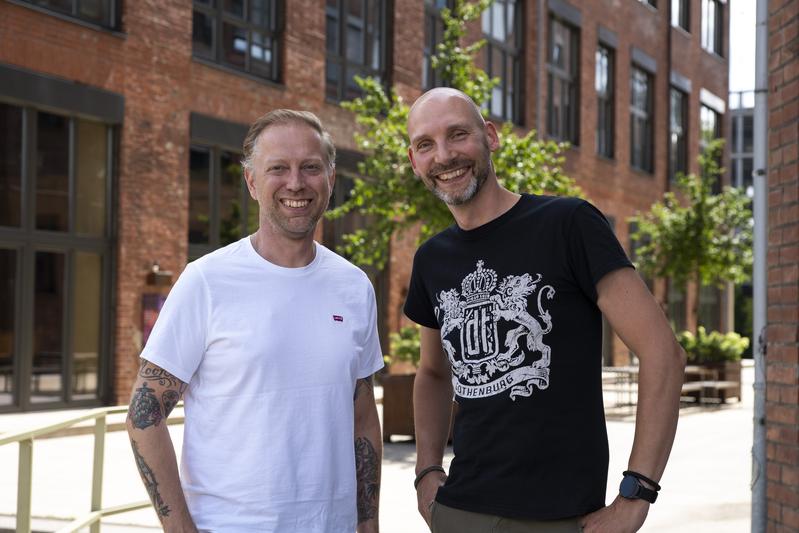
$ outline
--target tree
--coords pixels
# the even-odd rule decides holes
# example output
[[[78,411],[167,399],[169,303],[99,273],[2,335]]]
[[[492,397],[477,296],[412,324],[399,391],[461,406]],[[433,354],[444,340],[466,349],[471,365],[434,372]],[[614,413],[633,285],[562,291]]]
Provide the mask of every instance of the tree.
[[[423,183],[414,175],[407,157],[408,142],[406,124],[409,108],[393,90],[387,92],[378,80],[371,78],[355,78],[364,95],[341,105],[354,113],[362,131],[355,134],[356,144],[367,156],[358,166],[360,177],[355,179],[350,197],[340,206],[328,213],[328,218],[338,218],[354,211],[366,216],[369,222],[365,227],[343,237],[345,243],[338,250],[361,266],[371,265],[382,271],[386,262],[391,238],[395,233],[418,227],[420,242],[452,224],[452,216],[444,204],[427,191]],[[564,144],[537,140],[533,131],[522,137],[516,136],[510,123],[501,127],[502,146],[493,156],[494,167],[501,183],[513,192],[549,193],[563,195],[581,195],[581,190],[562,171]],[[477,19],[490,4],[491,0],[466,1],[457,0],[453,11],[442,9],[445,31],[431,62],[449,86],[463,91],[482,107],[488,101],[492,88],[499,82],[474,65],[474,55],[483,46],[484,41],[462,46],[468,23]]]
[[[719,139],[711,142],[699,157],[701,174],[678,175],[677,182],[678,193],[666,192],[662,200],[653,204],[649,212],[628,219],[638,226],[632,237],[638,242],[636,267],[646,276],[669,278],[683,288],[690,280],[696,289],[702,285],[715,285],[721,288],[725,282],[742,283],[750,279],[753,257],[752,217],[747,196],[741,189],[726,187],[720,194],[713,194],[713,186],[721,177],[723,170],[719,164],[724,143]],[[693,310],[696,317],[696,305]]]

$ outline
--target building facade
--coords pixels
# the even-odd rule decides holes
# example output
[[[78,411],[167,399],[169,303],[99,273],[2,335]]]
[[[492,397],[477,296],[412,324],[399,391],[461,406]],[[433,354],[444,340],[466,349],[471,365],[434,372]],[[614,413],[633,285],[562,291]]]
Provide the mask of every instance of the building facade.
[[[167,291],[188,261],[248,234],[257,226],[257,205],[245,194],[239,162],[246,126],[269,109],[288,107],[313,110],[329,128],[340,151],[335,203],[344,195],[361,157],[353,140],[354,119],[338,104],[359,94],[352,76],[376,75],[408,101],[440,82],[429,61],[441,32],[440,11],[447,0],[261,0],[138,2],[115,0],[1,0],[0,5],[0,380],[0,412],[126,402],[138,363],[138,355]],[[628,217],[646,209],[671,187],[676,171],[698,172],[696,158],[705,137],[727,135],[728,8],[725,0],[525,0],[497,0],[469,32],[469,39],[487,39],[476,61],[500,81],[487,107],[492,120],[514,122],[521,132],[534,129],[543,137],[567,141],[566,170],[611,220],[622,243],[630,250]],[[386,272],[372,274],[379,294],[382,331],[398,328],[415,243],[408,237],[395,239]],[[331,247],[360,220],[354,218],[323,223],[316,236]],[[609,338],[605,361],[620,363],[630,360],[625,348]],[[719,304],[717,293],[706,305],[710,317]],[[654,289],[663,298],[667,286],[659,282]]]
[[[768,200],[767,305],[765,360],[766,400],[766,508],[768,533],[799,533],[799,0],[768,1],[768,101],[767,182]]]

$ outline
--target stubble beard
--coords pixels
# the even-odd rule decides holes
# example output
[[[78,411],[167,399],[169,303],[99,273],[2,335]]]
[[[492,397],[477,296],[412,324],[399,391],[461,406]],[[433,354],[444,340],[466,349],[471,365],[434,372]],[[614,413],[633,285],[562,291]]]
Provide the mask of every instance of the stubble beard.
[[[301,240],[313,234],[319,221],[324,213],[326,206],[303,220],[299,220],[299,217],[287,217],[280,213],[280,204],[276,200],[276,205],[272,205],[269,209],[262,209],[262,214],[269,226],[275,233],[280,234],[294,240]]]
[[[487,179],[492,164],[490,151],[487,142],[483,144],[485,150],[480,161],[487,161],[487,164],[483,165],[474,160],[459,159],[454,161],[447,167],[440,167],[432,168],[424,182],[427,188],[439,199],[448,205],[455,206],[459,206],[467,203],[475,197]],[[464,189],[458,192],[450,193],[440,190],[436,177],[430,177],[430,174],[437,174],[463,166],[466,161],[470,163],[469,167],[473,174],[471,179]]]

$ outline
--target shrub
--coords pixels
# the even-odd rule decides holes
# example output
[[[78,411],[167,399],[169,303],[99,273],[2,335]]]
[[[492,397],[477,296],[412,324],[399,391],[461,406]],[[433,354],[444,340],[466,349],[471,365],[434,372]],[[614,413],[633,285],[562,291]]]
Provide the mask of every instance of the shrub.
[[[384,355],[384,360],[386,364],[401,362],[409,362],[418,367],[420,356],[420,327],[417,325],[403,326],[398,332],[394,332],[389,335],[390,343],[390,354]]]
[[[680,332],[677,336],[679,342],[687,354],[688,362],[696,364],[729,361],[739,361],[743,353],[749,345],[749,339],[734,332],[724,334],[717,331],[707,332],[703,326],[699,326],[696,335],[689,331]]]

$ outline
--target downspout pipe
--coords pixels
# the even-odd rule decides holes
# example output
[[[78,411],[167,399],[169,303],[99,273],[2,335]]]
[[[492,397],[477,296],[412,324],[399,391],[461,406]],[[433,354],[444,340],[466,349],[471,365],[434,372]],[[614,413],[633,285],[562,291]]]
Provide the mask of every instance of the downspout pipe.
[[[766,393],[765,374],[767,301],[767,257],[768,219],[767,214],[768,200],[767,159],[768,138],[768,0],[757,0],[756,14],[755,101],[753,132],[754,152],[753,169],[754,207],[753,323],[753,353],[755,374],[754,391],[752,469],[751,533],[765,533],[767,521],[766,480],[766,411],[765,407]]]

